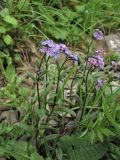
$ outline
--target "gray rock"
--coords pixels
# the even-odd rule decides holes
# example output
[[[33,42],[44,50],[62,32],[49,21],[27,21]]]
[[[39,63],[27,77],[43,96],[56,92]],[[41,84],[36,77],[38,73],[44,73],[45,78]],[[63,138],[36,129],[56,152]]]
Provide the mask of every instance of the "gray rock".
[[[0,160],[6,160],[6,158],[2,157],[0,157]]]
[[[111,50],[119,54],[120,54],[120,35],[118,32],[117,34],[113,34],[108,36],[105,36],[106,43],[109,49],[110,50]]]

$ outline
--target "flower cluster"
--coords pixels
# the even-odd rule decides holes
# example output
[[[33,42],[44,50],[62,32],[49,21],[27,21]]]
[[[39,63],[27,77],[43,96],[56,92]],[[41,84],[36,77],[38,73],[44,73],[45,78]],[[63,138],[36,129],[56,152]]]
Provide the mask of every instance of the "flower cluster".
[[[96,55],[96,56],[89,58],[88,61],[89,64],[96,68],[103,69],[104,67],[104,63],[103,59],[100,55]]]
[[[58,44],[56,44],[51,40],[44,40],[46,41],[42,41],[41,45],[42,43],[42,48],[40,49],[40,53],[41,52],[47,55],[48,56],[53,57],[54,55],[55,58],[59,57],[60,52],[59,51],[60,48]]]
[[[102,56],[103,52],[103,49],[98,49],[100,50],[95,51],[96,55],[92,57],[88,58],[88,63],[92,66],[96,68],[103,69],[104,67],[104,61]],[[93,35],[93,37],[97,40],[102,40],[103,39],[103,35],[102,31],[101,31],[98,29],[96,29]]]
[[[65,44],[60,44],[62,43],[58,44],[55,43],[51,40],[45,40],[41,42],[42,46],[40,50],[40,52],[46,54],[47,56],[54,57],[56,59],[60,57],[60,53],[64,53],[68,59],[69,58],[72,59],[74,61],[78,61],[78,57],[75,53],[74,56],[70,50],[69,50]]]
[[[97,40],[103,40],[103,34],[101,30],[98,29],[97,28],[93,34],[93,38]]]

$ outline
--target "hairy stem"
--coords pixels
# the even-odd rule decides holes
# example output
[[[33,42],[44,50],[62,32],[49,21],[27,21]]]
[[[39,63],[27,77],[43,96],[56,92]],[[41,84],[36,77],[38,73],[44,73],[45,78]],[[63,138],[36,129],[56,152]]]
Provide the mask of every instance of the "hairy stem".
[[[36,79],[37,85],[36,83],[37,87],[37,96],[38,98],[39,110],[41,105],[40,99],[39,86],[39,78],[41,70],[42,63],[45,57],[45,55],[44,55],[41,60],[39,67],[37,68],[36,75]]]
[[[37,93],[38,103],[39,107],[38,107],[40,110],[41,103],[40,99],[39,86],[39,79],[41,71],[41,67],[44,59],[45,58],[45,54],[42,58],[40,63],[37,69],[36,74],[36,80],[37,84],[36,82]],[[39,118],[38,115],[36,119],[35,132],[36,132],[35,135],[36,148],[38,151],[39,147],[38,135],[39,133],[38,129],[39,123]]]
[[[48,85],[48,66],[49,56],[47,60],[46,58],[46,89]],[[45,101],[45,108],[47,104],[47,94],[46,92]]]
[[[90,47],[92,44],[93,40],[93,38],[88,46],[86,53],[87,57],[86,55],[85,62],[85,67],[83,72],[83,76],[81,84],[83,84],[85,75],[87,68],[88,61],[89,55]]]
[[[50,117],[51,117],[52,114],[54,110],[57,98],[57,93],[59,88],[60,78],[60,74],[65,63],[66,63],[67,59],[67,57],[61,66],[58,72],[57,86],[56,87],[55,96],[53,104],[51,111],[46,120],[46,122],[48,122]]]
[[[80,121],[81,121],[83,117],[86,104],[86,102],[89,90],[88,92],[88,77],[90,72],[92,68],[92,66],[91,66],[88,71],[85,79],[85,96],[82,109],[80,117]]]
[[[72,99],[72,92],[74,80],[76,79],[76,76],[78,72],[78,69],[76,69],[76,71],[71,83],[70,90],[70,102]]]

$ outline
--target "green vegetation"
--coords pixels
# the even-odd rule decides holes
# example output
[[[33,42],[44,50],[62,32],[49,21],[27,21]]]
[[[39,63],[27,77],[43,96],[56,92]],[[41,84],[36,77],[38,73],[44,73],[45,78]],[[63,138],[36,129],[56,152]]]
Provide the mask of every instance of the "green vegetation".
[[[119,0],[2,0],[0,3],[0,158],[3,157],[7,160],[120,160],[120,154],[120,92],[119,61],[120,57],[113,52],[103,57],[102,49],[95,53],[95,45],[94,40],[101,41],[103,37],[102,32],[106,35],[117,32],[120,25],[120,4]],[[96,28],[101,29],[96,31],[101,35],[93,36]]]

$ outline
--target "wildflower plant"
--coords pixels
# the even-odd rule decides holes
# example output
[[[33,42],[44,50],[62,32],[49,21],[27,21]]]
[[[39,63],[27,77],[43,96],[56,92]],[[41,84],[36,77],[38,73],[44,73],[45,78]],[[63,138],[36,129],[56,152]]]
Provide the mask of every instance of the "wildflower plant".
[[[67,86],[66,83],[70,83],[70,79],[64,78],[68,76],[72,80],[70,89],[68,88],[69,92],[70,102],[72,105],[74,97],[72,92],[73,88],[74,85],[77,86],[75,93],[79,98],[80,99],[82,99],[82,107],[80,106],[79,110],[81,113],[78,118],[79,121],[82,121],[84,115],[86,110],[86,107],[89,95],[95,88],[97,90],[94,92],[98,92],[102,86],[102,81],[97,78],[96,81],[94,78],[92,86],[89,86],[89,78],[93,71],[98,70],[103,70],[104,68],[103,50],[101,49],[97,50],[92,56],[89,53],[93,42],[93,38],[92,40],[88,46],[86,53],[87,53],[84,58],[85,60],[83,64],[77,54],[73,54],[71,50],[64,44],[60,43],[60,44],[53,42],[54,41],[49,39],[41,42],[41,44],[40,53],[44,55],[42,59],[39,68],[38,66],[39,73],[41,73],[42,66],[45,62],[46,69],[45,73],[46,81],[46,90],[47,88],[51,82],[52,81],[48,82],[48,74],[49,76],[48,69],[48,65],[50,65],[50,60],[51,58],[55,60],[56,62],[57,70],[55,77],[57,77],[57,79],[54,83],[52,80],[53,86],[53,90],[50,91],[46,93],[45,100],[45,107],[48,105],[49,107],[49,111],[47,111],[47,116],[44,123],[48,123],[51,118],[59,105],[59,100],[63,102],[62,103],[64,106],[66,100],[64,97],[64,93],[65,95],[67,91],[66,92],[65,86]],[[102,40],[103,38],[103,33],[99,30],[97,29],[93,35],[94,39],[98,40]],[[52,101],[52,105],[48,104],[47,104],[49,100],[49,92],[53,92]],[[40,89],[37,89],[38,100],[39,100],[39,105],[41,108],[41,103],[40,93]],[[68,68],[67,69],[66,64],[68,61],[72,61],[73,65],[74,66],[72,66]],[[81,94],[81,85],[84,88],[83,95],[79,95]],[[61,60],[60,58],[62,54],[65,56],[65,60]],[[74,84],[75,82],[76,78],[80,82],[76,85]],[[64,73],[64,70],[66,70],[66,73]],[[80,73],[83,76],[79,76]],[[75,105],[80,105],[76,103],[75,103]],[[40,76],[43,74],[38,74]],[[61,89],[62,87],[62,91],[61,93]],[[61,95],[62,97],[59,96]]]
[[[104,139],[111,136],[114,136],[114,128],[116,134],[119,134],[120,129],[118,126],[118,120],[116,120],[112,117],[113,113],[112,106],[113,108],[113,100],[117,107],[114,110],[114,117],[117,114],[115,113],[119,106],[116,100],[116,95],[120,93],[120,89],[115,90],[111,89],[111,82],[108,78],[108,75],[105,75],[106,69],[103,55],[103,50],[101,49],[94,51],[93,45],[94,39],[98,40],[102,40],[104,35],[101,31],[97,29],[93,35],[92,39],[90,43],[86,49],[85,54],[81,56],[77,54],[72,52],[65,44],[61,43],[55,43],[53,40],[49,39],[42,41],[40,47],[40,60],[37,60],[36,63],[35,74],[29,75],[34,82],[34,86],[35,90],[33,90],[32,95],[29,100],[29,106],[31,106],[24,110],[26,111],[24,115],[20,117],[22,121],[19,125],[19,122],[15,127],[22,128],[22,131],[18,133],[15,128],[15,137],[20,137],[24,135],[22,134],[26,131],[30,145],[26,144],[28,146],[35,145],[35,150],[34,154],[41,158],[41,156],[46,159],[69,159],[73,160],[74,153],[77,153],[77,157],[83,156],[83,159],[88,160],[83,154],[82,156],[82,151],[78,152],[81,146],[86,147],[81,149],[87,154],[92,155],[93,159],[97,160],[101,158],[105,155],[108,150],[108,147],[103,148]],[[96,154],[89,153],[89,149]],[[105,91],[110,88],[109,94]],[[68,147],[70,150],[70,155],[67,151]],[[81,145],[78,149],[78,141]],[[115,65],[112,61],[112,66]],[[98,152],[102,154],[97,155]],[[60,58],[63,56],[65,58]],[[90,144],[95,142],[95,144]],[[28,154],[30,156],[34,156],[32,155]],[[66,140],[70,139],[70,141]],[[75,159],[79,160],[79,158]]]
[[[60,101],[64,107],[65,103],[66,105],[66,98],[69,99],[69,104],[68,102],[67,107],[77,105],[79,109],[77,114],[75,111],[74,114],[78,116],[76,120],[80,122],[83,121],[84,117],[89,110],[86,106],[90,103],[90,98],[94,99],[94,94],[95,96],[97,92],[101,92],[102,90],[103,83],[99,76],[95,78],[92,77],[92,74],[99,71],[104,73],[104,67],[105,67],[103,55],[103,50],[101,49],[94,51],[92,55],[90,53],[90,47],[92,50],[93,39],[92,40],[88,46],[85,57],[83,57],[84,59],[84,63],[81,59],[77,54],[73,54],[71,50],[64,44],[60,43],[60,44],[53,42],[54,41],[49,39],[41,42],[40,54],[43,54],[43,56],[38,69],[40,74],[39,73],[40,78],[42,75],[41,73],[42,67],[45,63],[46,68],[45,72],[46,82],[44,82],[48,85],[45,87],[47,91],[48,86],[52,86],[54,88],[48,88],[50,89],[46,94],[44,101],[46,113],[46,118],[44,119],[44,123],[47,124],[54,115],[55,114],[57,109],[60,104],[59,105]],[[54,60],[57,67],[55,68],[59,71],[55,72],[57,79],[56,81],[49,81],[48,83],[48,75],[49,75],[48,71],[48,66],[51,62],[50,59]],[[94,39],[98,40],[102,40],[103,38],[103,32],[98,29],[96,29],[93,35]],[[41,109],[41,103],[44,103],[41,101],[40,92],[40,87],[37,91],[38,98],[39,102],[39,106]],[[70,60],[73,64],[72,66],[66,67],[66,65]],[[64,57],[64,60],[59,59],[63,53]],[[66,89],[67,85],[67,83],[70,83],[71,81],[71,85]],[[68,95],[65,99],[65,96],[66,92],[67,94],[67,90],[69,90]],[[77,101],[78,98],[81,102],[80,105]],[[75,93],[73,93],[73,88],[75,88]],[[46,106],[49,106],[49,109],[47,110]],[[73,103],[73,99],[75,99],[74,105]],[[52,96],[50,96],[50,91],[52,94]],[[50,100],[51,104],[48,104]],[[72,130],[76,130],[76,126],[75,128]],[[65,109],[63,106],[63,111]],[[49,83],[53,83],[52,85]],[[77,100],[75,97],[77,96]],[[69,113],[70,109],[68,109]],[[77,115],[80,113],[82,114]],[[50,99],[48,98],[51,97]]]

